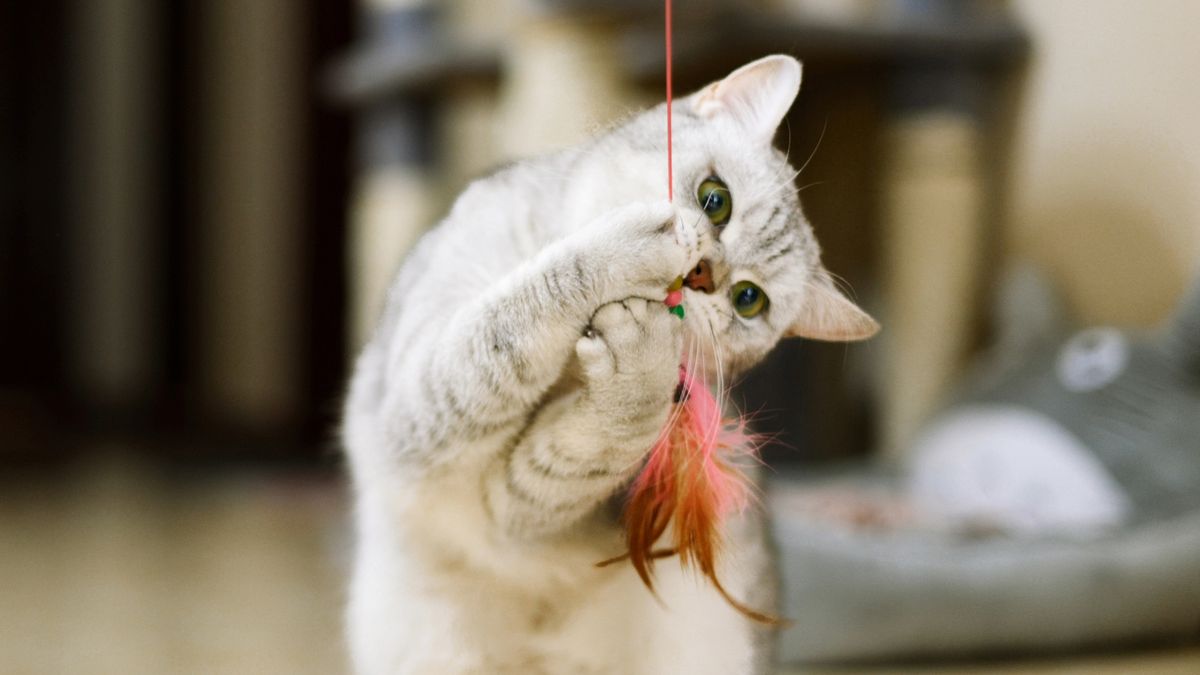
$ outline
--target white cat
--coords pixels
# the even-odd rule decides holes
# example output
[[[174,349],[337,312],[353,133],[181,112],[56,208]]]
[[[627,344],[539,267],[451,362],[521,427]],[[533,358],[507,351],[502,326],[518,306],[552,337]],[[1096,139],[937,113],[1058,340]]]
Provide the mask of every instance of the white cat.
[[[787,56],[758,60],[674,104],[675,203],[664,202],[665,106],[637,115],[582,147],[516,164],[469,185],[446,218],[417,245],[392,285],[382,323],[358,360],[345,411],[344,435],[355,485],[358,547],[348,610],[348,635],[355,669],[362,674],[556,673],[760,673],[769,667],[770,632],[737,613],[709,585],[668,558],[656,566],[659,603],[626,564],[597,569],[596,562],[625,552],[619,518],[622,493],[666,422],[683,358],[713,383],[755,364],[785,335],[849,341],[870,336],[877,324],[836,291],[799,205],[788,158],[771,146],[775,130],[799,90],[801,65]],[[720,576],[729,592],[755,609],[774,610],[774,581],[760,514],[747,514],[728,523]],[[661,303],[669,283],[689,270],[682,322]]]

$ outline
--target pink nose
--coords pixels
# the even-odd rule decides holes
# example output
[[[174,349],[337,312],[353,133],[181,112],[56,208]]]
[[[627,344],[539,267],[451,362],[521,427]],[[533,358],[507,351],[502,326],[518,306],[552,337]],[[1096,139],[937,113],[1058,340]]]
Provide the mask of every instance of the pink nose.
[[[715,291],[715,285],[712,276],[712,272],[710,264],[706,259],[702,259],[695,268],[688,273],[684,280],[684,285],[693,290],[711,294]]]

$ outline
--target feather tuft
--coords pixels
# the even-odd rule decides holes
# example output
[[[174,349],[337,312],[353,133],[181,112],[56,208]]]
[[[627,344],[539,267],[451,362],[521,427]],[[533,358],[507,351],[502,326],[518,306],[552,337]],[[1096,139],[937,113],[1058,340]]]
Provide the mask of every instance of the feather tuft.
[[[723,419],[720,405],[704,382],[681,367],[681,381],[677,396],[677,410],[649,453],[645,466],[632,485],[624,515],[628,553],[603,562],[602,566],[628,558],[644,584],[654,593],[653,565],[662,558],[678,555],[683,566],[695,569],[711,583],[730,605],[749,618],[767,624],[778,625],[780,619],[752,609],[730,596],[718,579],[716,561],[722,546],[721,524],[726,517],[745,508],[751,497],[751,485],[738,466],[737,459],[756,455],[757,439],[747,432],[744,421]],[[655,545],[674,521],[671,547],[655,550]]]

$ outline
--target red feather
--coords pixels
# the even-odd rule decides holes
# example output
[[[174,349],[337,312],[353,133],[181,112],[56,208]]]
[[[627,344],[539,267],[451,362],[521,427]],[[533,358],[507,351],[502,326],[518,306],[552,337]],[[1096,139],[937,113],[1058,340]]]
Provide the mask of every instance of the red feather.
[[[779,619],[752,609],[730,596],[718,579],[715,563],[722,546],[721,526],[725,517],[744,508],[750,498],[750,483],[731,459],[754,454],[756,447],[755,439],[747,433],[743,422],[723,419],[720,406],[705,384],[681,367],[680,399],[665,429],[652,449],[645,466],[633,484],[625,511],[628,553],[600,564],[604,565],[628,558],[647,587],[654,591],[653,568],[655,560],[678,554],[682,565],[697,569],[733,607],[751,619],[768,624],[778,624]],[[674,521],[672,548],[655,550],[654,546]]]

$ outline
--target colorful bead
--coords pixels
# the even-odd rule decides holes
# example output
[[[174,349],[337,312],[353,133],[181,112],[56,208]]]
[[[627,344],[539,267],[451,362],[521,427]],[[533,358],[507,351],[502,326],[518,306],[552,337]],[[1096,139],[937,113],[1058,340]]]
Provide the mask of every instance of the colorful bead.
[[[674,290],[669,293],[664,302],[669,307],[674,307],[680,305],[683,299],[682,291],[678,290]]]
[[[670,313],[674,314],[680,318],[681,320],[684,319],[685,314],[683,304],[677,304],[669,309]]]
[[[684,280],[682,276],[678,276],[671,284],[668,288],[668,291],[678,291],[682,288]]]

